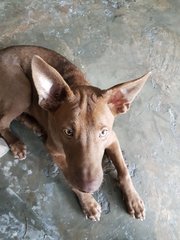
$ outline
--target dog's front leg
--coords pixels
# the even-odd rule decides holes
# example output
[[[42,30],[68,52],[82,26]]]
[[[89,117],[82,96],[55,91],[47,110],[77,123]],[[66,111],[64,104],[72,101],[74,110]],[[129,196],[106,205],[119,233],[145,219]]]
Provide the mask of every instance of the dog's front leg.
[[[118,140],[114,132],[113,134],[113,139],[111,143],[106,150],[106,152],[112,161],[116,168],[118,175],[118,182],[122,191],[127,208],[129,214],[136,218],[138,218],[142,220],[145,218],[145,211],[144,204],[134,187],[127,168],[122,153]]]
[[[98,221],[100,220],[101,212],[101,207],[99,203],[95,200],[91,193],[85,193],[78,190],[79,189],[72,188],[73,191],[76,195],[77,196],[83,211],[83,212],[87,218],[94,221]],[[53,160],[63,172],[65,172],[67,167],[64,154],[51,154]]]
[[[75,193],[78,198],[84,214],[85,214],[85,216],[91,220],[95,221],[99,221],[100,220],[101,212],[101,206],[96,201],[92,195],[91,193],[86,193],[82,192],[75,188],[72,188],[73,192]],[[64,154],[51,154],[55,163],[58,165],[65,175],[66,175],[65,172],[67,171],[67,167]]]
[[[73,191],[76,195],[77,196],[83,211],[86,217],[93,221],[98,221],[100,220],[101,212],[101,207],[99,203],[95,200],[91,193],[86,193],[82,192],[75,188],[72,188]],[[63,150],[61,153],[56,151],[55,151],[50,142],[49,140],[47,145],[46,143],[46,145],[47,147],[53,159],[53,160],[63,172],[65,176],[67,171],[67,166],[65,154],[64,155]]]
[[[86,217],[93,221],[100,221],[101,211],[101,207],[99,203],[95,200],[91,193],[85,193],[78,190],[74,188],[72,190],[74,191],[78,198],[81,205],[83,211]]]

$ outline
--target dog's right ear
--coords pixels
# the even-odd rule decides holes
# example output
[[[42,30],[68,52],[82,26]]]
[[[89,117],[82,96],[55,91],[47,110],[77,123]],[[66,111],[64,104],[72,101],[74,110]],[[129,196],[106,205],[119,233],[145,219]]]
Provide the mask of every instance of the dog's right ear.
[[[73,93],[68,85],[59,73],[39,56],[35,55],[36,56],[33,56],[31,67],[32,67],[32,75],[35,87],[37,91],[39,98],[39,105],[46,110],[53,111],[57,109],[61,103],[63,101],[68,98],[72,98],[73,97]]]

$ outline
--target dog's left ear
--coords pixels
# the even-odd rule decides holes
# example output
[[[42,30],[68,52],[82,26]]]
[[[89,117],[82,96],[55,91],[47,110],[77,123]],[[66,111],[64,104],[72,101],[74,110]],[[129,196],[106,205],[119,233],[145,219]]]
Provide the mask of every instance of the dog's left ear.
[[[130,107],[131,104],[135,98],[138,94],[140,92],[149,76],[150,76],[151,72],[148,73],[137,79],[133,80],[120,84],[117,85],[105,91],[105,95],[107,99],[109,107],[114,115],[121,113],[126,113]]]

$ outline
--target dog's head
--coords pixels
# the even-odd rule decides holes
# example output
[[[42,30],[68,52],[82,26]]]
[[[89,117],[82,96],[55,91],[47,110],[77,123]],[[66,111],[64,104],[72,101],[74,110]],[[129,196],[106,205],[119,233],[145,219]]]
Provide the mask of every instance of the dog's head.
[[[66,157],[67,167],[64,173],[67,179],[73,187],[85,192],[94,192],[99,188],[103,180],[102,161],[105,149],[112,143],[112,128],[115,116],[126,112],[135,98],[142,88],[149,75],[149,73],[138,79],[123,83],[106,90],[102,90],[98,88],[87,85],[72,85],[70,88],[61,75],[53,68],[38,56],[34,56],[32,62],[32,73],[34,82],[39,98],[39,105],[43,108],[48,111],[49,125],[49,133],[54,142],[55,145],[63,146],[62,147]]]

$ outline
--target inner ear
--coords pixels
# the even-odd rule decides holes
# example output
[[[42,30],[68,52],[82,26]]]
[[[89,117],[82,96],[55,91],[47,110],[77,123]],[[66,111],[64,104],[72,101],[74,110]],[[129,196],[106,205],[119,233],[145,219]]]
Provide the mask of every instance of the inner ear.
[[[121,89],[112,89],[110,96],[108,100],[108,104],[110,108],[113,113],[113,114],[126,113],[130,106],[129,100],[128,102],[127,100],[122,93]]]
[[[73,94],[70,88],[63,78],[60,74],[60,73],[56,71],[53,67],[46,63],[43,59],[38,56],[35,55],[32,60],[32,75],[35,87],[37,91],[39,99],[39,105],[46,110],[52,111],[56,109],[65,98],[69,98],[73,96]]]
[[[51,88],[47,97],[48,98],[42,98],[40,102],[39,100],[39,105],[44,109],[50,111],[54,111],[62,104],[65,99],[68,99],[68,94],[66,90],[67,89],[63,87],[58,85],[59,84],[53,84]]]
[[[107,102],[110,108],[114,115],[121,113],[126,113],[130,107],[135,98],[141,90],[151,73],[150,72],[137,79],[133,80],[120,84],[117,85],[111,88],[106,91]]]

